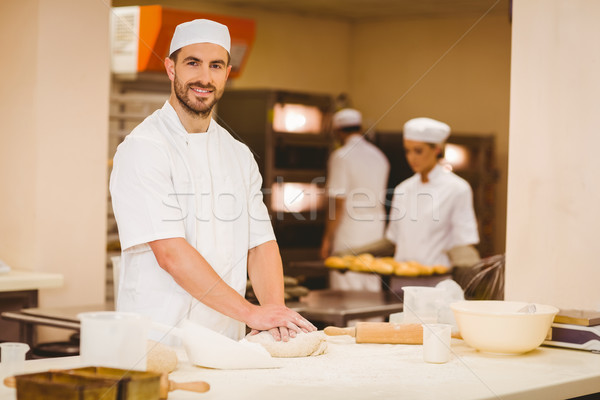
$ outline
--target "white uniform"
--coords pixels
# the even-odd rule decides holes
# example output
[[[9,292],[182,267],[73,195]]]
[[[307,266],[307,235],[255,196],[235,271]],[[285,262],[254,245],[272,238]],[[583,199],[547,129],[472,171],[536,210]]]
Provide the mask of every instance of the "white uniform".
[[[247,255],[250,248],[275,239],[270,220],[260,192],[262,180],[252,153],[245,145],[232,138],[229,133],[212,120],[206,133],[188,134],[169,102],[143,121],[118,148],[110,181],[110,189],[122,247],[122,262],[117,310],[144,314],[161,323],[175,325],[185,317],[236,340],[245,334],[245,325],[204,305],[184,290],[158,264],[148,242],[160,239],[181,237],[195,247],[227,284],[244,297],[247,277]],[[155,332],[150,336],[157,340],[162,336]]]
[[[404,181],[395,188],[390,214],[390,220],[386,234],[387,238],[396,244],[395,259],[399,261],[413,260],[426,265],[440,265],[451,266],[446,252],[456,246],[477,244],[479,240],[477,224],[473,207],[472,190],[468,182],[437,164],[429,174],[427,183],[422,183],[420,174],[416,174]]]
[[[386,217],[385,206],[385,194],[389,172],[389,162],[384,154],[375,146],[358,134],[354,134],[349,137],[344,145],[332,153],[329,160],[327,185],[329,197],[345,197],[346,209],[335,233],[332,248],[333,253],[365,245],[383,238],[385,229]],[[379,276],[361,273],[332,271],[330,275],[331,287],[335,289],[352,290],[363,290],[378,291],[381,287]]]

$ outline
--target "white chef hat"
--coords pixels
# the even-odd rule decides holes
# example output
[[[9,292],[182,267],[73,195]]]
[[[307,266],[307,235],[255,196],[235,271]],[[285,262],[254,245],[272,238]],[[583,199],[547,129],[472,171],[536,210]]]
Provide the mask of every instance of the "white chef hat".
[[[336,112],[333,116],[332,125],[334,129],[341,129],[347,127],[356,126],[360,126],[362,123],[362,116],[360,112],[354,109],[346,108]]]
[[[170,45],[169,56],[177,50],[187,45],[199,43],[211,43],[219,45],[226,49],[229,54],[230,52],[231,41],[228,27],[224,25],[211,20],[203,19],[198,19],[180,24],[176,28]]]
[[[433,143],[439,144],[445,142],[450,134],[451,129],[447,124],[430,118],[426,118],[415,118],[405,122],[403,131],[404,139],[422,142]]]

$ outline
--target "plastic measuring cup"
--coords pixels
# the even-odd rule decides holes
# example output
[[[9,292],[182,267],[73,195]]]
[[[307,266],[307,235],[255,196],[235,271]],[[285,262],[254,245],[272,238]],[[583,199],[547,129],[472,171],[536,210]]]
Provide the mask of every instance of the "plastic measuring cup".
[[[145,316],[134,313],[106,311],[102,312],[92,312],[82,313],[77,316],[81,321],[80,344],[80,353],[82,365],[91,366],[99,366],[133,370],[145,371],[147,366],[147,338],[149,326],[149,319]]]
[[[444,290],[436,287],[418,286],[407,286],[402,287],[403,293],[403,323],[410,324],[414,323],[419,324],[438,323],[438,314],[443,302],[444,294]]]
[[[430,363],[445,363],[450,360],[451,332],[451,325],[447,324],[423,324],[423,361]]]
[[[11,376],[25,372],[24,370],[25,357],[30,348],[28,344],[16,342],[6,342],[4,343],[0,343],[0,357],[1,361],[0,365],[3,376]]]

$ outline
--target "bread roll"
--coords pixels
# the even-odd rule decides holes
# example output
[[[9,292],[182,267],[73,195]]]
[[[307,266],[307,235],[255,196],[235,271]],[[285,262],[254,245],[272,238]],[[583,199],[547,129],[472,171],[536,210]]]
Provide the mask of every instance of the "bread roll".
[[[383,258],[379,258],[383,261],[389,263],[393,265],[394,265],[398,262],[392,257],[381,257]]]
[[[353,261],[350,265],[349,268],[354,271],[370,272],[372,269],[371,265],[374,261],[374,257],[368,253],[363,253],[355,257]]]
[[[445,274],[449,272],[449,267],[442,265],[434,265],[433,267],[434,273],[439,274]]]
[[[393,273],[395,268],[393,264],[382,259],[375,259],[371,264],[372,271],[381,274],[391,274]]]
[[[420,275],[431,275],[434,273],[434,269],[433,266],[423,265],[424,264],[419,264]]]
[[[341,268],[339,269],[347,268],[348,266],[346,262],[343,258],[334,256],[333,256],[326,258],[324,262],[325,266],[332,268]]]
[[[396,267],[394,273],[399,276],[406,276],[410,277],[419,276],[420,274],[420,270],[418,265],[413,262],[397,262]]]
[[[345,267],[348,268],[349,268],[351,264],[355,261],[355,256],[351,255],[346,255],[342,257],[343,262],[345,263]]]

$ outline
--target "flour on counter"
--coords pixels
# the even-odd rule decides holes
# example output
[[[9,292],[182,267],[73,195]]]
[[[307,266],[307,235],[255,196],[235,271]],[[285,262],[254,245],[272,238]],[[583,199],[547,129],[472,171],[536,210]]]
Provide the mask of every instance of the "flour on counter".
[[[456,357],[446,364],[427,364],[422,360],[422,345],[364,344],[356,344],[354,338],[347,336],[325,336],[329,347],[326,353],[317,357],[282,358],[278,360],[282,368],[265,370],[248,369],[244,370],[205,370],[206,374],[203,379],[218,384],[216,380],[223,382],[235,382],[240,385],[250,385],[267,380],[270,387],[284,386],[327,387],[343,386],[348,387],[361,387],[365,385],[387,386],[392,382],[397,383],[402,382],[413,386],[415,381],[431,380],[432,384],[447,380],[460,381],[465,369]],[[173,379],[180,381],[191,380],[198,377],[198,370],[196,366],[194,371],[180,370],[174,372]]]

